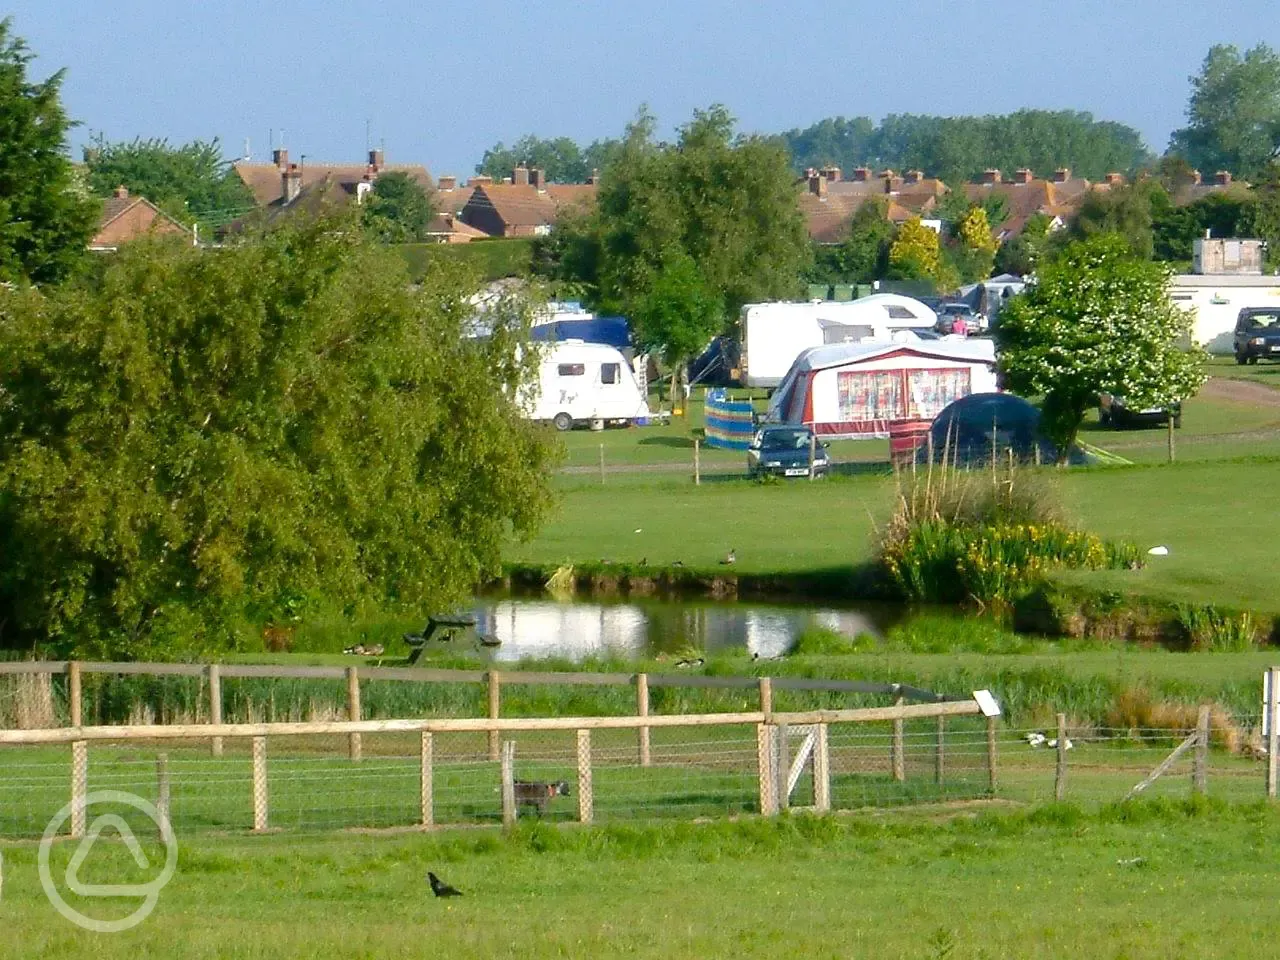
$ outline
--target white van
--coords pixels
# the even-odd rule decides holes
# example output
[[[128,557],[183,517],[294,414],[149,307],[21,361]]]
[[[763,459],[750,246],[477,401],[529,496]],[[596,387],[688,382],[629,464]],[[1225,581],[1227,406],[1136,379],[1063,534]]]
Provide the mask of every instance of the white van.
[[[537,387],[531,390],[525,405],[526,415],[530,419],[552,422],[558,430],[569,430],[576,424],[594,421],[629,422],[650,417],[645,397],[629,364],[618,349],[606,345],[570,340],[552,344],[542,353]]]

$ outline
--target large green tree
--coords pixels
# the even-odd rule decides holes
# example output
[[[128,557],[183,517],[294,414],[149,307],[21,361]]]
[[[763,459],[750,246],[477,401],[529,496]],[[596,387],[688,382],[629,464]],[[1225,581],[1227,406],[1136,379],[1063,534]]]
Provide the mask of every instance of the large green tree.
[[[1060,167],[1070,167],[1076,175],[1097,179],[1112,171],[1131,172],[1151,162],[1150,154],[1137,131],[1122,124],[1097,120],[1089,113],[1070,111],[1021,110],[1011,114],[963,117],[889,115],[877,125],[866,117],[825,119],[805,129],[790,130],[781,135],[791,152],[796,170],[833,164],[848,169],[861,166],[902,170],[917,168],[951,182],[965,182],[993,166],[1007,171],[1026,166],[1046,177]]]
[[[11,17],[0,20],[0,281],[46,284],[66,278],[82,262],[98,216],[99,205],[83,195],[74,182],[72,166],[66,154],[68,133],[71,125],[58,97],[65,71],[58,71],[42,82],[32,82],[26,73],[34,58],[23,40],[13,34]]]
[[[0,620],[8,646],[46,641],[68,650],[114,655],[159,655],[232,644],[237,627],[313,608],[354,611],[367,604],[414,613],[449,608],[498,568],[500,551],[512,534],[530,534],[548,506],[548,446],[510,401],[528,379],[530,358],[518,351],[525,315],[516,309],[491,309],[492,335],[482,341],[465,337],[470,290],[439,270],[412,287],[397,253],[368,240],[349,212],[321,222],[295,221],[268,236],[211,253],[178,243],[142,240],[110,259],[96,288],[18,292],[0,301],[0,542],[6,560],[0,573]]]
[[[1170,151],[1183,157],[1193,166],[1205,171],[1226,170],[1243,177],[1254,176],[1270,162],[1280,147],[1280,56],[1264,43],[1242,53],[1234,45],[1216,45],[1210,49],[1198,74],[1190,78],[1192,90],[1187,109],[1188,125],[1172,134]]]
[[[483,158],[476,168],[477,173],[490,176],[499,181],[510,176],[517,165],[523,163],[529,167],[542,169],[549,182],[566,183],[580,183],[585,181],[591,169],[578,144],[569,137],[542,138],[529,134],[521,137],[509,146],[500,142],[486,151]]]
[[[415,179],[403,172],[382,173],[374,183],[372,192],[365,200],[363,206],[363,218],[366,228],[377,238],[389,243],[418,242],[426,240],[429,224],[435,213],[431,196]]]
[[[848,235],[844,241],[835,245],[816,245],[814,256],[814,264],[807,277],[815,282],[836,283],[869,283],[886,277],[889,269],[889,254],[895,235],[894,225],[886,218],[887,201],[882,198],[872,198],[860,206],[851,219]]]
[[[1037,282],[1003,308],[996,334],[1000,351],[1000,366],[1009,389],[1026,396],[1041,396],[1045,428],[1057,446],[1063,461],[1074,443],[1085,414],[1103,391],[1122,397],[1133,408],[1164,406],[1192,397],[1205,378],[1202,353],[1187,348],[1191,317],[1173,304],[1168,295],[1169,274],[1165,267],[1136,257],[1126,237],[1104,233],[1069,245],[1060,256],[1040,265]]]
[[[694,266],[698,284],[718,305],[718,329],[731,325],[743,303],[795,295],[810,255],[805,227],[796,200],[785,152],[774,142],[755,136],[734,136],[735,121],[724,107],[718,105],[697,112],[672,145],[655,141],[653,118],[644,111],[631,126],[600,187],[594,214],[557,228],[566,232],[561,248],[572,255],[561,259],[584,272],[572,278],[591,287],[596,305],[634,317],[644,312],[654,288],[674,274],[687,287],[686,259]],[[678,364],[688,359],[673,341],[663,351]]]
[[[176,146],[163,139],[142,139],[113,143],[100,137],[84,152],[90,188],[99,196],[108,196],[117,186],[124,186],[133,194],[142,196],[179,218],[188,221],[210,218],[223,222],[254,207],[253,195],[225,158],[219,140],[197,140]]]

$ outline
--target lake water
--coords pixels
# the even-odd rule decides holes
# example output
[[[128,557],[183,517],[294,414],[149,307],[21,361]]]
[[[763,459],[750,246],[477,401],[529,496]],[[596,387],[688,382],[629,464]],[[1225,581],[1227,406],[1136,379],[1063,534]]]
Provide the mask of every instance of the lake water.
[[[807,627],[823,627],[853,637],[865,634],[877,636],[905,615],[900,607],[844,609],[826,606],[788,606],[742,603],[635,601],[611,603],[499,598],[478,600],[472,607],[479,632],[501,639],[501,646],[488,650],[496,661],[557,656],[575,659],[610,656],[634,659],[663,652],[674,653],[692,645],[708,652],[738,647],[767,658],[785,653]]]

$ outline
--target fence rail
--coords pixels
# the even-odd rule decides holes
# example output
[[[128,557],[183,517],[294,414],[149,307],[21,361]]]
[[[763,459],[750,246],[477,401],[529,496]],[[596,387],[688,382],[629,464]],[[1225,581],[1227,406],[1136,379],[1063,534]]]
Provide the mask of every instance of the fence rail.
[[[263,831],[303,819],[348,820],[341,825],[430,826],[445,822],[516,822],[519,804],[533,804],[541,815],[562,780],[575,783],[577,818],[583,822],[620,812],[684,816],[733,811],[771,813],[800,807],[818,810],[945,796],[940,773],[935,784],[933,757],[944,749],[939,717],[980,717],[981,707],[972,700],[811,711],[528,718],[486,717],[305,722],[169,724],[0,730],[0,826],[15,813],[23,831],[38,831],[49,809],[66,803],[69,782],[72,836],[84,835],[88,792],[104,785],[155,794],[159,805],[192,823]],[[967,746],[961,734],[952,755],[972,761],[950,774],[950,795],[987,796],[994,788],[995,761],[993,740],[982,747]],[[200,759],[190,743],[218,740],[239,745],[224,757]],[[342,740],[366,736],[364,752],[343,757]],[[913,723],[907,739],[890,733],[890,724]],[[486,738],[499,740],[498,758],[491,757]],[[141,749],[151,742],[161,750],[152,758]]]

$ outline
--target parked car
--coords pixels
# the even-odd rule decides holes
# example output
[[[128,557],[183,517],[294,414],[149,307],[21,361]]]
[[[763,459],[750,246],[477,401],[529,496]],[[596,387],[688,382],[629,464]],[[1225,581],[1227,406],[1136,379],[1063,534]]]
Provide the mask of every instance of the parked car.
[[[1182,421],[1182,410],[1180,401],[1169,407],[1154,407],[1135,410],[1125,405],[1124,399],[1107,393],[1102,393],[1099,398],[1099,420],[1102,425],[1109,425],[1117,429],[1132,426],[1164,425],[1172,412],[1174,428],[1180,428]]]
[[[1237,364],[1256,364],[1259,359],[1280,360],[1280,311],[1275,308],[1245,308],[1239,313],[1233,337],[1234,352]]]
[[[942,305],[938,312],[938,320],[936,328],[940,333],[947,334],[954,332],[955,321],[959,318],[964,322],[966,334],[977,333],[984,329],[985,325],[982,318],[973,312],[972,308],[968,304],[960,302],[949,302]]]
[[[748,474],[753,477],[768,475],[788,477],[808,477],[810,473],[810,459],[811,449],[813,454],[812,471],[815,478],[826,475],[830,467],[830,461],[827,443],[815,440],[812,430],[804,426],[774,424],[762,427],[756,434],[748,450]]]

